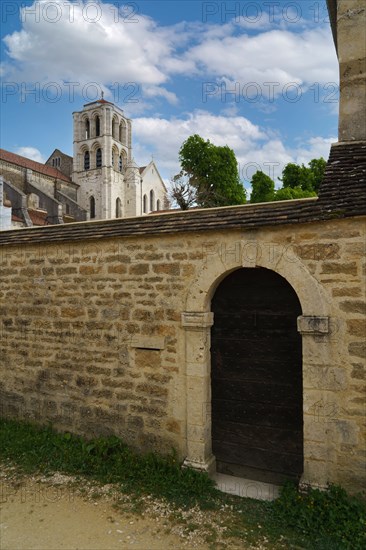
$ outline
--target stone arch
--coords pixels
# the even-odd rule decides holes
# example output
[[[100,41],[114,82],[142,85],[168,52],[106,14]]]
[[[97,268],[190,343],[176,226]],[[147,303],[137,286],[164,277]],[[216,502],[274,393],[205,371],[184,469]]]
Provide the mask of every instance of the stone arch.
[[[90,120],[88,115],[84,115],[81,120],[82,134],[81,138],[84,139],[90,139],[91,135],[91,129]]]
[[[92,194],[89,198],[89,207],[90,219],[95,219],[96,217],[96,203],[95,198]]]
[[[123,119],[121,119],[119,129],[119,140],[123,145],[127,145],[127,128],[126,121]]]
[[[112,121],[112,135],[113,139],[118,140],[119,140],[119,120],[117,116],[118,115],[114,115]]]
[[[101,142],[95,141],[90,148],[90,168],[94,170],[97,166],[97,152],[99,149],[102,153],[102,157],[104,152],[100,143]]]
[[[153,189],[151,189],[149,195],[149,207],[150,211],[154,211],[155,209],[155,194]]]
[[[95,115],[93,119],[94,127],[94,136],[97,137],[101,136],[101,126],[102,120],[100,115],[99,113]]]
[[[119,155],[119,162],[118,166],[119,172],[124,173],[126,169],[127,163],[127,154],[125,150],[125,149],[122,148]]]
[[[91,169],[90,168],[90,152],[88,146],[84,144],[80,147],[77,158],[77,162],[79,170]],[[88,161],[87,159],[88,156]],[[87,168],[85,167],[88,166]]]
[[[148,211],[148,199],[146,194],[144,194],[143,197],[143,205],[142,209],[144,214],[146,214]]]
[[[233,242],[226,240],[220,246],[211,241],[203,250],[203,267],[188,292],[186,299],[186,308],[182,315],[182,325],[185,330],[186,372],[187,377],[186,394],[187,443],[185,464],[194,468],[213,473],[216,469],[215,458],[212,453],[211,424],[211,330],[214,320],[211,310],[211,300],[220,282],[230,273],[243,267],[255,268],[262,267],[281,275],[295,291],[301,305],[302,315],[298,319],[298,329],[303,338],[303,395],[304,407],[303,412],[304,434],[311,434],[314,418],[313,413],[308,408],[305,390],[314,386],[311,379],[311,371],[315,357],[328,352],[328,347],[324,348],[326,342],[331,304],[326,292],[311,274],[296,254],[279,245],[267,255],[264,250],[268,243],[253,239]],[[304,471],[301,482],[307,484],[316,483],[326,485],[326,469],[320,476],[318,462],[314,460],[313,443],[304,435]],[[322,452],[328,453],[327,446],[332,442],[322,442]]]
[[[102,134],[102,126],[103,120],[102,113],[99,111],[94,111],[91,113],[87,113],[89,114],[83,115],[89,117],[90,123],[90,137],[93,138],[100,137]],[[97,119],[99,119],[99,136],[97,133]]]
[[[94,153],[95,153],[95,151],[99,148],[101,148],[101,142],[99,141],[94,141],[90,148],[90,151]]]
[[[262,250],[268,243],[247,242],[235,243],[236,250],[206,248],[206,262],[198,277],[190,289],[186,302],[186,311],[194,311],[209,312],[212,297],[219,283],[231,272],[242,267],[263,267],[276,272],[287,280],[294,289],[298,296],[302,307],[303,315],[310,315],[327,316],[329,311],[329,300],[323,289],[306,268],[299,257],[284,248],[280,250],[277,257],[271,253],[265,254]],[[229,261],[222,260],[224,255]],[[231,259],[231,255],[236,257]]]
[[[115,217],[117,218],[121,218],[122,216],[122,203],[120,198],[118,197],[116,200],[116,208]]]
[[[112,147],[111,160],[111,164],[114,170],[118,170],[119,164],[119,152],[117,147],[115,146],[117,145],[113,145]]]

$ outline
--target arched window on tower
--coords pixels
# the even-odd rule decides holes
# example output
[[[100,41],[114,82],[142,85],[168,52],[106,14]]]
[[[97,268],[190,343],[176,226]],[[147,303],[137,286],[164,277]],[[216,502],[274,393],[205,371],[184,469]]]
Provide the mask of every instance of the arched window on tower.
[[[86,119],[85,124],[85,138],[88,139],[90,138],[90,123],[89,119]]]
[[[154,192],[152,189],[150,192],[150,211],[154,211]]]
[[[100,117],[98,116],[96,116],[95,121],[95,130],[97,138],[99,135],[100,137]]]
[[[119,171],[122,172],[123,170],[123,158],[122,153],[119,157]]]
[[[84,170],[89,170],[90,168],[90,155],[89,151],[85,151],[84,156]]]
[[[157,209],[156,207],[157,211],[160,211],[161,207],[160,202],[160,200],[157,200]]]
[[[143,197],[143,213],[147,213],[147,197],[145,194]]]
[[[113,149],[112,148],[112,153],[111,160],[112,168],[114,168],[115,164],[115,154]]]
[[[122,206],[120,198],[117,198],[116,203],[116,218],[118,218],[122,217]]]
[[[94,219],[96,217],[95,208],[95,199],[92,195],[90,198],[90,219]]]
[[[101,148],[98,148],[96,151],[96,167],[98,168],[102,167],[102,152]]]
[[[127,132],[126,123],[123,119],[120,124],[119,131],[119,141],[125,145],[127,144]]]
[[[112,135],[113,139],[118,140],[119,138],[119,128],[118,119],[116,118],[114,118],[112,124]]]

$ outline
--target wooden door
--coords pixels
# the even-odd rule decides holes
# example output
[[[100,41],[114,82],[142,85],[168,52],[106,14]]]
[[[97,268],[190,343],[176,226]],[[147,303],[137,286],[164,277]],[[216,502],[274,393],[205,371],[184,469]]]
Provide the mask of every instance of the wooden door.
[[[285,279],[274,272],[263,268],[242,268],[232,273],[221,282],[212,301],[214,316],[211,346],[212,368],[212,436],[213,452],[217,461],[217,471],[268,482],[281,482],[285,479],[299,479],[303,470],[302,338],[297,331],[297,318],[301,313],[301,306],[294,290]]]

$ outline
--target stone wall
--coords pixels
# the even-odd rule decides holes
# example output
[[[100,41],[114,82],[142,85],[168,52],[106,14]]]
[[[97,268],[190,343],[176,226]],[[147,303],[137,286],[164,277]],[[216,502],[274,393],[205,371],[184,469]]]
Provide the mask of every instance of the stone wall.
[[[0,160],[0,170],[1,174],[4,178],[4,180],[9,181],[23,192],[25,192],[26,180],[26,169],[16,166],[15,165],[2,160]]]
[[[337,0],[337,48],[340,67],[340,99],[339,122],[339,141],[364,141],[366,137],[366,120],[364,115],[366,102],[366,9],[364,0]]]
[[[185,463],[206,469],[214,468],[211,446],[210,387],[210,327],[213,321],[209,303],[219,282],[234,268],[259,266],[274,270],[287,279],[296,291],[302,306],[299,328],[303,336],[304,424],[304,482],[323,486],[329,481],[340,483],[351,490],[359,490],[364,479],[364,423],[365,293],[365,218],[338,220],[246,230],[221,230],[94,239],[44,244],[26,244],[0,247],[0,358],[2,415],[32,419],[42,423],[51,421],[56,428],[89,436],[115,433],[137,449],[167,452],[174,446]],[[320,318],[317,330],[310,322],[313,316]]]

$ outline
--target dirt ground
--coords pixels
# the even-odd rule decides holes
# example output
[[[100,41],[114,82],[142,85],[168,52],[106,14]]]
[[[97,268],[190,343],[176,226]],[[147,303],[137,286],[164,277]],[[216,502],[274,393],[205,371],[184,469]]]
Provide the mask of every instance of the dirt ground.
[[[52,485],[47,482],[31,479],[17,483],[1,480],[0,528],[0,550],[108,550],[133,548],[154,550],[187,548],[208,549],[207,545],[173,532],[174,528],[165,517],[132,514],[119,509],[110,495],[95,493],[82,496],[72,485],[52,481]]]
[[[226,537],[227,522],[232,506],[224,503],[220,509],[213,511],[203,511],[198,508],[182,509],[174,508],[166,502],[149,496],[134,497],[123,493],[115,485],[98,485],[97,482],[58,473],[49,476],[23,474],[14,464],[0,464],[0,550],[121,550],[132,548],[139,550],[191,550],[250,550],[267,548],[266,537],[252,545],[247,545],[241,540]]]

